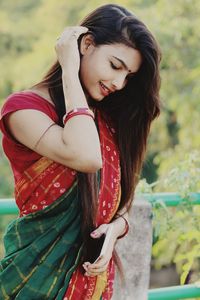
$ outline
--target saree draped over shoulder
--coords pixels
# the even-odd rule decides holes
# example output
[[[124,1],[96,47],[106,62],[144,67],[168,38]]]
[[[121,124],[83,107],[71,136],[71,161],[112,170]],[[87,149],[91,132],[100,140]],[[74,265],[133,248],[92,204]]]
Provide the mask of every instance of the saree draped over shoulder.
[[[15,299],[19,300],[34,299],[41,300],[45,299],[68,300],[108,300],[112,298],[114,275],[114,263],[111,259],[107,270],[99,276],[91,277],[84,276],[79,265],[82,247],[81,230],[81,217],[82,219],[80,196],[77,181],[76,171],[55,162],[45,157],[41,157],[25,170],[15,186],[15,198],[20,211],[19,218],[10,223],[4,236],[5,256],[0,262],[0,299],[8,300]],[[102,155],[103,166],[100,172],[100,180],[98,204],[97,226],[103,223],[109,223],[117,211],[120,201],[121,194],[120,187],[120,171],[119,152],[115,140],[115,130],[105,120],[102,113],[97,111],[96,119],[98,124]]]

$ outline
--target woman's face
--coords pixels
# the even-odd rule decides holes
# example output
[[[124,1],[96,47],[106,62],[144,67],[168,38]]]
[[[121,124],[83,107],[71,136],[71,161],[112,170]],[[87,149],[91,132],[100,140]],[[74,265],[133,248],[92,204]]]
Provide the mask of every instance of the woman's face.
[[[142,60],[141,55],[139,51],[135,49],[119,43],[107,45],[101,45],[97,47],[91,42],[87,38],[81,42],[81,51],[82,55],[80,69],[80,76],[82,84],[86,93],[90,95],[93,99],[97,101],[101,101],[104,97],[110,94],[123,88],[126,84],[129,76],[131,76],[139,70]]]

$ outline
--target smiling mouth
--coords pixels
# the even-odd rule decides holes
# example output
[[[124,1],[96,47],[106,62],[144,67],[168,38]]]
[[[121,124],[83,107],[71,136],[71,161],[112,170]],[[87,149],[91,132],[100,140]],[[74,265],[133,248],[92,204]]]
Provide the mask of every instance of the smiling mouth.
[[[111,94],[111,90],[109,89],[100,81],[100,84],[104,91],[109,94],[110,92]]]

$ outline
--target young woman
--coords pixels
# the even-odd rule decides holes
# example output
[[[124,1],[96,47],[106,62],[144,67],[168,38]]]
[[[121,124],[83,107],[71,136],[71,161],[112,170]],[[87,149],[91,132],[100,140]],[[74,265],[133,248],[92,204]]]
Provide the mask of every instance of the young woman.
[[[99,7],[85,18],[78,26],[66,28],[56,42],[57,61],[50,69],[43,80],[28,90],[17,92],[9,96],[1,110],[1,129],[3,133],[3,148],[10,162],[15,177],[15,198],[20,211],[20,217],[9,225],[4,239],[6,254],[0,265],[0,299],[94,299],[111,299],[113,290],[114,264],[117,260],[114,248],[117,239],[124,236],[128,230],[128,215],[145,153],[147,138],[152,120],[159,115],[159,91],[160,83],[159,70],[160,54],[156,41],[145,25],[126,9],[117,5],[110,4]]]

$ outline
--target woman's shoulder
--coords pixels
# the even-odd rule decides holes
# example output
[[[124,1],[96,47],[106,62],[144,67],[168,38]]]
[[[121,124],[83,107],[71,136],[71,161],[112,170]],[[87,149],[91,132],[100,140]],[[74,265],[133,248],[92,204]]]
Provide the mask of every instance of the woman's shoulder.
[[[19,110],[26,109],[33,109],[41,111],[47,114],[54,119],[57,117],[54,104],[49,101],[37,93],[33,91],[29,90],[23,90],[25,91],[21,91],[15,92],[9,95],[5,100],[2,106],[1,111],[1,118],[9,113]]]
[[[17,106],[15,105],[22,106],[33,106],[35,105],[43,107],[43,106],[47,105],[55,109],[54,103],[49,101],[51,100],[48,100],[40,94],[33,90],[24,90],[22,91],[18,91],[13,93],[9,95],[8,96],[5,100],[3,107],[7,104]]]

